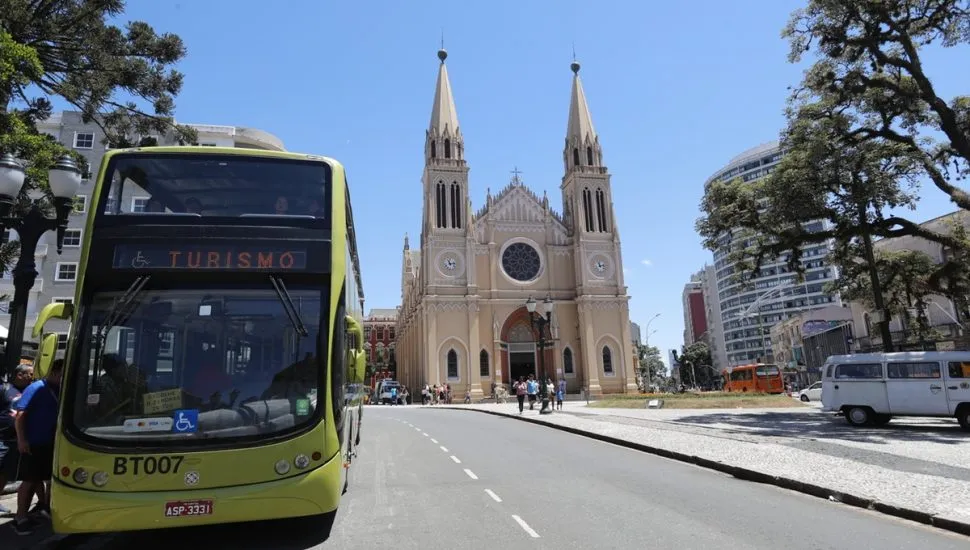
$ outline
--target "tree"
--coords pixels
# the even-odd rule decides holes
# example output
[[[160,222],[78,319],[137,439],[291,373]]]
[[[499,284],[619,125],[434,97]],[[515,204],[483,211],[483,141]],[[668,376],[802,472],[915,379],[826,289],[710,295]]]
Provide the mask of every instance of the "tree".
[[[875,253],[873,262],[864,266],[859,261],[853,268],[869,270],[873,268],[878,272],[881,285],[881,292],[877,294],[866,277],[861,277],[850,268],[840,274],[833,287],[839,291],[846,300],[861,302],[870,308],[874,307],[874,297],[881,296],[886,312],[903,318],[908,326],[913,320],[914,311],[916,328],[915,340],[922,342],[930,338],[930,325],[928,316],[929,296],[935,292],[929,285],[929,277],[935,270],[935,263],[927,254],[918,251],[903,250],[899,251],[880,251]]]
[[[806,9],[797,11],[783,34],[791,40],[793,63],[814,47],[820,55],[791,99],[781,146],[786,155],[772,175],[751,184],[739,181],[711,184],[701,204],[705,214],[696,225],[707,247],[714,249],[726,244],[738,265],[737,277],[742,280],[758,275],[765,260],[783,258],[800,279],[808,266],[801,256],[805,245],[833,242],[836,248],[828,260],[843,268],[863,259],[868,269],[849,271],[868,280],[875,308],[884,312],[885,321],[880,326],[884,341],[891,349],[891,335],[872,243],[878,237],[916,236],[935,241],[954,251],[964,249],[966,241],[946,233],[933,232],[899,215],[886,215],[888,209],[914,208],[919,178],[928,178],[962,208],[970,207],[970,196],[947,181],[951,176],[960,180],[970,172],[970,98],[960,97],[947,104],[932,88],[919,56],[919,47],[936,41],[948,45],[970,41],[968,1],[890,0],[880,2],[837,0],[811,0]],[[929,284],[942,293],[950,293],[949,282],[960,269],[952,259],[927,275]],[[818,220],[829,222],[821,227],[809,223]],[[928,136],[932,132],[941,133],[942,139]]]
[[[695,387],[699,385],[706,385],[713,381],[714,377],[713,370],[713,363],[710,350],[707,344],[702,342],[696,342],[688,346],[683,346],[680,354],[675,353],[675,359],[680,365],[680,376],[682,383],[689,387]]]
[[[174,131],[180,142],[193,142],[196,134],[189,128],[175,125],[172,116],[175,98],[182,86],[183,75],[170,67],[185,55],[185,48],[179,36],[168,33],[158,35],[146,22],[130,22],[122,29],[106,23],[106,19],[124,13],[124,0],[4,0],[0,41],[6,59],[10,48],[18,62],[11,64],[5,59],[0,69],[0,111],[9,116],[11,104],[19,104],[25,121],[31,122],[50,116],[52,109],[51,98],[58,98],[78,109],[84,121],[97,123],[106,134],[108,144],[117,147],[133,145],[132,137]]]
[[[638,345],[637,350],[639,363],[640,377],[643,381],[644,389],[648,389],[650,384],[658,381],[662,381],[666,376],[666,367],[662,361],[660,349],[654,346],[642,345]]]

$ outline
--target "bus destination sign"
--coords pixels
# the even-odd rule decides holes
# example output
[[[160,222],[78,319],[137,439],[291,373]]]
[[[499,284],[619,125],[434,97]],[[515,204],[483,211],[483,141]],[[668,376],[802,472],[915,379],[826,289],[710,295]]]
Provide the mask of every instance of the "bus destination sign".
[[[307,269],[307,251],[301,248],[219,245],[159,245],[155,244],[139,245],[122,244],[115,246],[113,264],[115,269],[217,271],[297,271]]]

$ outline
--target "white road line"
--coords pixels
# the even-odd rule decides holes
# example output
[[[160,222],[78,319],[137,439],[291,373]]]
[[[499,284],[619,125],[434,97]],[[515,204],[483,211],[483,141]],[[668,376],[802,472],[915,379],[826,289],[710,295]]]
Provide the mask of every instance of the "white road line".
[[[460,464],[461,462],[456,456],[452,455],[450,457],[455,463]]]
[[[478,479],[477,475],[476,475],[469,469],[465,468],[464,471],[471,479],[476,480]]]
[[[493,491],[489,489],[485,489],[484,491],[494,500],[499,503],[501,503],[502,499],[495,493]]]
[[[449,451],[446,447],[442,446],[440,446],[440,449],[444,452],[449,452]]]
[[[431,442],[435,444],[439,444],[439,443],[436,439],[432,438],[431,437]]]
[[[421,433],[426,437],[430,437],[428,433],[424,432]]]
[[[522,518],[517,515],[512,515],[512,517],[519,525],[523,530],[533,538],[540,538],[540,535],[525,522]]]
[[[415,427],[416,432],[417,431],[421,431],[421,429],[417,427]]]

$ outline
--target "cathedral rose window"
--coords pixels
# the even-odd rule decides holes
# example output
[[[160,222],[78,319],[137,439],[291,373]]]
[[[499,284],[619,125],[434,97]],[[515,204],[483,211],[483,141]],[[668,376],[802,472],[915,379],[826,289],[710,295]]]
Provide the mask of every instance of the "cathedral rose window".
[[[539,274],[541,266],[539,253],[533,247],[528,244],[519,242],[509,245],[502,254],[502,265],[503,269],[508,276],[517,281],[524,282],[528,282],[534,280]]]

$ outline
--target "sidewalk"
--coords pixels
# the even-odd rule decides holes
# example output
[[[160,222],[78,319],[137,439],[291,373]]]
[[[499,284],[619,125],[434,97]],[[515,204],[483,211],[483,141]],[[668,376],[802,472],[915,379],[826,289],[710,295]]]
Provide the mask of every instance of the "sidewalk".
[[[12,527],[13,515],[0,515],[0,549],[7,550],[22,550],[43,548],[45,542],[51,540],[54,535],[49,521],[40,521],[33,534],[26,536],[20,536],[15,533]],[[0,494],[0,504],[13,511],[17,509],[16,494]]]
[[[564,404],[564,410],[543,416],[528,410],[520,416],[516,404],[453,405],[448,408],[495,414],[545,425],[725,472],[740,478],[772,484],[970,535],[970,438],[952,419],[895,419],[886,427],[856,429],[814,407],[787,409],[709,409],[705,410],[647,409],[599,409],[586,407],[584,403]]]

